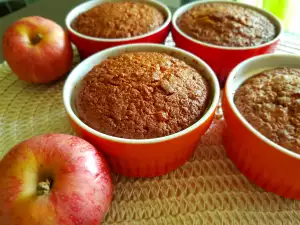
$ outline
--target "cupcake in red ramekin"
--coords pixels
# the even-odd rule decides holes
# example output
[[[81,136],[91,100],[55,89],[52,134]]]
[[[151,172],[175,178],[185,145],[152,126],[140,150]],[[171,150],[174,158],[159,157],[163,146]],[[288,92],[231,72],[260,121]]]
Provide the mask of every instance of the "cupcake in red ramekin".
[[[209,127],[213,119],[220,95],[218,80],[211,68],[199,58],[183,50],[156,44],[130,44],[107,49],[92,55],[77,66],[69,76],[65,84],[63,94],[65,107],[69,118],[76,133],[96,146],[99,150],[105,154],[112,169],[116,173],[132,177],[151,177],[161,175],[173,170],[180,166],[190,158],[195,150],[201,137]]]
[[[174,14],[172,20],[172,33],[176,46],[191,52],[202,59],[211,66],[217,75],[222,87],[230,72],[237,64],[251,57],[267,53],[273,53],[283,32],[282,24],[279,19],[267,11],[247,4],[235,2],[221,1],[197,1],[180,7]]]
[[[171,18],[171,13],[168,7],[159,1],[153,0],[122,1],[118,0],[93,0],[80,4],[69,12],[66,18],[66,25],[71,41],[75,44],[79,51],[81,58],[85,58],[101,50],[119,45],[134,43],[163,43],[167,36],[170,30]]]
[[[223,98],[222,106],[227,127],[224,133],[224,146],[229,157],[247,178],[266,190],[280,195],[286,197],[300,199],[300,182],[299,178],[300,162],[300,125],[299,121],[300,103],[299,93],[300,77],[300,57],[295,55],[281,54],[267,54],[254,57],[243,62],[233,69],[226,82]]]

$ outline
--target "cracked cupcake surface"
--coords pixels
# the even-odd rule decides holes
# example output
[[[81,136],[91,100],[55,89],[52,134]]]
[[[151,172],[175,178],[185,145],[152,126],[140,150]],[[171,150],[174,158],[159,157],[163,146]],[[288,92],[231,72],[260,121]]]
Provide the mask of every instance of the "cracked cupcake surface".
[[[102,38],[123,38],[132,37],[148,33],[160,27],[164,23],[165,19],[163,13],[153,6],[146,3],[132,2],[107,2],[99,5],[79,15],[72,23],[72,28],[78,32],[88,36]]]
[[[76,99],[76,107],[79,118],[86,124],[94,129],[106,134],[118,137],[136,139],[143,139],[160,137],[169,135],[180,131],[190,126],[199,120],[203,115],[209,103],[210,93],[209,84],[203,75],[205,71],[198,71],[187,64],[183,61],[169,55],[163,53],[151,52],[136,52],[134,53],[124,53],[118,56],[108,58],[97,65],[86,75],[81,84]]]
[[[257,130],[262,134],[274,142],[290,150],[300,154],[300,69],[292,68],[277,68],[262,72],[247,80],[236,92],[234,98],[235,105],[248,122]]]
[[[206,3],[195,6],[182,14],[177,20],[178,27],[186,34],[200,41],[221,46],[238,47],[244,47],[261,45],[272,40],[276,37],[277,33],[275,25],[265,16],[260,13],[259,12],[249,8],[234,4],[226,3]]]

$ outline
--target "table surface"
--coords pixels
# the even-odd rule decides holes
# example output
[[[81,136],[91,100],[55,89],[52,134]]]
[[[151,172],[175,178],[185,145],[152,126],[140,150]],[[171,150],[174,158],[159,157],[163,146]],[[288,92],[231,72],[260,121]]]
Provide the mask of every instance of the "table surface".
[[[256,224],[265,225],[300,224],[300,201],[287,199],[265,191],[251,183],[242,175],[228,158],[222,145],[222,135],[224,131],[224,122],[221,108],[219,108],[214,121],[207,133],[201,138],[201,142],[192,158],[181,167],[166,175],[150,179],[133,179],[113,174],[114,196],[110,209],[106,216],[104,224],[126,225],[131,224],[226,224]],[[64,84],[64,80],[48,85],[34,85],[18,80],[6,64],[2,62],[0,69],[0,160],[7,151],[18,142],[33,136],[45,133],[73,133],[65,114],[62,98],[62,88]],[[80,1],[75,0],[64,9],[58,9],[52,4],[59,1],[42,0],[33,7],[37,14],[52,18],[53,11],[61,13],[56,20],[63,24],[64,12]],[[296,35],[285,33],[275,53],[300,54],[300,38]],[[3,25],[19,17],[17,12],[5,18],[6,23],[0,20],[1,32]],[[175,45],[170,35],[164,44],[173,46]],[[25,8],[21,15],[32,15]]]

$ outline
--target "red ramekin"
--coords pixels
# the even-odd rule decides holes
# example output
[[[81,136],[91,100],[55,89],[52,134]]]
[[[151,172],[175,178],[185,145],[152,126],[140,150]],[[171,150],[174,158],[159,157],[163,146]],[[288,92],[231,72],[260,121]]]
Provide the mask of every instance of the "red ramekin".
[[[133,37],[123,38],[103,38],[91,37],[80,33],[74,30],[71,26],[72,21],[80,14],[100,4],[107,2],[119,2],[123,0],[91,0],[93,1],[88,1],[77,6],[69,12],[67,16],[65,21],[67,29],[70,39],[76,46],[79,52],[81,59],[83,59],[101,50],[112,47],[125,44],[136,43],[163,43],[168,35],[170,31],[171,23],[171,13],[168,7],[164,4],[158,1],[152,0],[134,0],[137,2],[144,2],[152,5],[161,11],[164,15],[166,20],[159,28],[145,34]]]
[[[220,95],[218,80],[214,73],[208,65],[196,56],[183,50],[158,44],[130,44],[107,49],[97,53],[80,63],[70,74],[65,83],[63,93],[63,99],[67,114],[76,133],[83,138],[95,145],[101,152],[105,154],[112,170],[116,173],[132,177],[151,177],[161,175],[173,170],[185,163],[192,155],[197,146],[201,136],[203,135],[210,125],[213,119]],[[163,137],[148,139],[132,139],[120,138],[104,134],[93,129],[82,122],[76,114],[76,110],[74,104],[76,94],[81,81],[86,74],[97,64],[109,57],[118,55],[124,52],[141,52],[139,51],[154,52],[160,52],[169,54],[184,61],[192,66],[196,69],[202,69],[210,85],[211,100],[205,113],[200,120],[189,127],[179,132]]]
[[[172,35],[177,47],[184,49],[196,55],[202,59],[211,66],[218,78],[222,87],[226,79],[230,72],[236,65],[245,60],[254,56],[274,52],[275,49],[283,32],[282,24],[279,19],[269,12],[260,8],[243,3],[238,2],[218,1],[213,1],[206,0],[202,1],[198,1],[184,5],[175,11],[172,20]],[[249,47],[232,47],[220,46],[200,41],[184,33],[177,25],[177,19],[185,12],[195,6],[207,3],[209,2],[222,3],[227,3],[234,4],[249,8],[255,10],[269,18],[272,22],[277,28],[277,36],[271,41],[261,45]]]
[[[234,103],[234,94],[241,84],[247,79],[264,70],[279,67],[287,67],[300,68],[300,56],[280,54],[268,54],[260,56],[254,57],[245,61],[234,68],[227,79],[224,92],[222,105],[227,126],[224,138],[224,145],[228,155],[240,171],[254,183],[268,191],[273,192],[279,195],[290,198],[300,199],[300,181],[299,177],[300,165],[300,155],[278,145],[267,138],[250,125],[238,110]]]

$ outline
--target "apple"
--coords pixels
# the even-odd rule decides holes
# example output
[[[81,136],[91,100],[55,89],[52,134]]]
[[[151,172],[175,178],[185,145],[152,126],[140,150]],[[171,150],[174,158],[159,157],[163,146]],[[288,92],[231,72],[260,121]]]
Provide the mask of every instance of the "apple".
[[[51,20],[37,16],[32,16],[23,18],[15,22],[8,27],[3,36],[2,44],[3,52],[3,56],[14,73],[22,80],[35,83],[47,83],[58,79],[69,71],[72,65],[73,55],[71,44],[67,35],[63,28]]]
[[[103,219],[109,207],[112,197],[112,184],[109,169],[104,159],[93,146],[81,138],[65,134],[48,134],[34,137],[33,137],[22,142],[11,149],[0,162],[0,225],[98,225]]]

